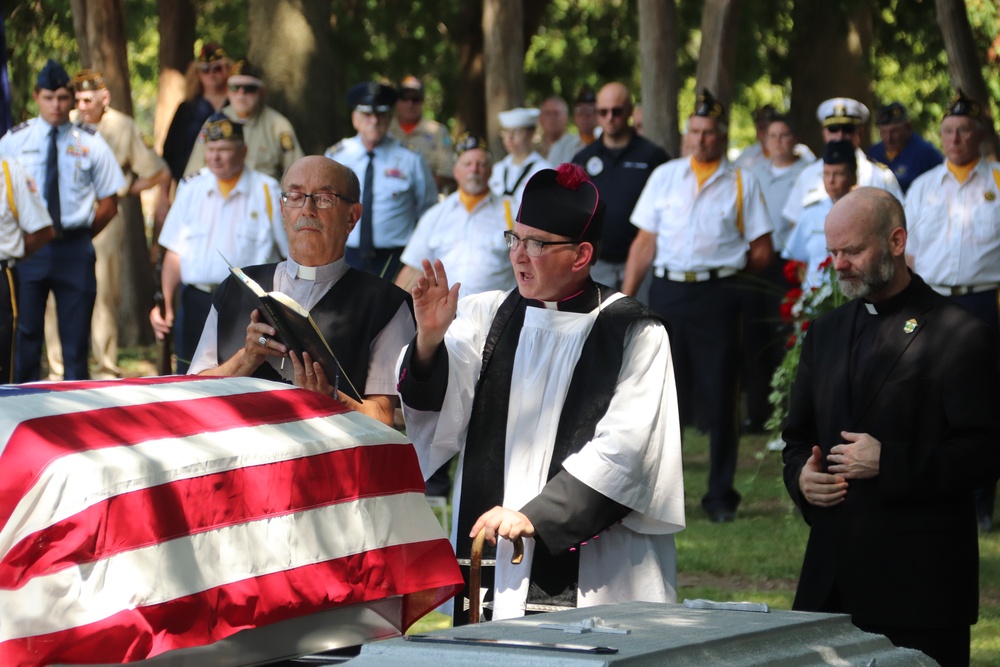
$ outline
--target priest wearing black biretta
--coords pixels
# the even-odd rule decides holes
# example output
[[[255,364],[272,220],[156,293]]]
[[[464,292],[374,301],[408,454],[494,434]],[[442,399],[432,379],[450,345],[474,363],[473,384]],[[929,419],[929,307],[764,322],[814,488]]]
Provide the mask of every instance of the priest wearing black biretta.
[[[456,517],[452,537],[460,563],[468,563],[473,537],[482,531],[496,550],[483,558],[497,564],[482,571],[487,606],[497,620],[560,607],[590,606],[626,600],[676,602],[676,558],[673,534],[685,526],[679,428],[668,333],[663,321],[637,301],[590,279],[590,267],[597,254],[604,208],[597,190],[579,166],[566,164],[535,174],[527,184],[516,224],[504,234],[518,288],[509,292],[489,292],[458,299],[458,285],[449,285],[445,265],[426,261],[412,293],[418,334],[401,358],[399,385],[409,432],[426,476],[456,454],[460,455],[454,502]],[[512,541],[520,536],[525,542],[524,562],[512,565]],[[456,623],[463,623],[468,588],[456,605]]]

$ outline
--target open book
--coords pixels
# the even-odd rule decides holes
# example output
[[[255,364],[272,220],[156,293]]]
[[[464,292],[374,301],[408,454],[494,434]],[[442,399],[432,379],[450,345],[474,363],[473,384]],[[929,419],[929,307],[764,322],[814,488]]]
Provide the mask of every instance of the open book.
[[[265,292],[258,283],[248,276],[239,268],[229,264],[230,271],[244,288],[251,301],[256,301],[263,319],[277,331],[277,340],[296,353],[302,361],[302,352],[308,352],[312,360],[320,363],[329,381],[337,390],[360,402],[362,397],[344,371],[339,361],[308,311],[292,298],[280,292]]]

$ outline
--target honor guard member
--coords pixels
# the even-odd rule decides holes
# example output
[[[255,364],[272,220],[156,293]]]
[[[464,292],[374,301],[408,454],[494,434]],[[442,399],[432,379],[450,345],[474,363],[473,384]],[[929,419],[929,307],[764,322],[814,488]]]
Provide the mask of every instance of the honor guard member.
[[[17,277],[17,262],[31,255],[54,238],[55,234],[50,216],[37,191],[37,186],[20,164],[12,158],[0,157],[0,167],[3,173],[3,194],[0,198],[0,383],[14,382],[15,336],[18,322]]]
[[[408,241],[420,216],[437,202],[437,189],[431,170],[421,155],[407,148],[387,133],[397,97],[395,88],[376,82],[364,82],[354,86],[348,91],[347,100],[352,112],[352,123],[358,134],[329,148],[324,155],[354,170],[361,183],[361,201],[363,208],[359,224],[355,225],[349,236],[345,255],[350,266],[393,281],[400,267],[400,254]]]
[[[552,167],[541,155],[532,150],[532,142],[540,112],[534,108],[515,108],[498,113],[504,149],[509,153],[500,161],[495,164],[489,182],[490,188],[495,195],[507,199],[510,210],[509,220],[511,228],[518,211],[525,186],[533,174]]]
[[[137,196],[143,191],[153,187],[159,188],[154,218],[157,226],[161,226],[169,209],[171,176],[167,164],[146,143],[133,118],[109,106],[111,95],[100,71],[84,69],[74,75],[72,80],[77,107],[71,114],[71,120],[94,126],[110,147],[126,179],[126,185],[118,192],[119,204],[125,196]],[[120,209],[101,234],[93,239],[96,258],[97,291],[91,326],[91,347],[96,366],[94,379],[111,379],[120,376],[122,370],[118,366],[118,313],[121,296],[121,262],[125,222]],[[46,313],[45,337],[50,379],[63,376],[62,350],[59,340],[54,299],[50,296]]]
[[[785,259],[791,259],[806,263],[806,271],[802,286],[805,290],[816,287],[827,281],[825,273],[818,268],[830,255],[826,245],[825,228],[826,218],[833,205],[854,188],[857,182],[857,166],[853,143],[849,141],[836,141],[828,143],[822,156],[823,166],[824,187],[828,197],[817,201],[806,207],[798,223],[792,231],[783,250],[782,255]]]
[[[452,176],[452,170],[455,160],[452,141],[446,126],[423,116],[425,95],[424,86],[416,76],[408,75],[399,83],[395,115],[389,125],[389,133],[409,149],[422,155],[434,176],[438,190],[444,193],[454,191],[455,183]]]
[[[669,156],[664,149],[637,134],[629,122],[632,112],[631,93],[625,85],[615,82],[603,86],[597,96],[597,113],[602,131],[600,137],[576,154],[572,162],[583,166],[591,180],[602,194],[602,200],[607,206],[599,256],[590,273],[595,281],[620,290],[623,286],[625,267],[631,243],[639,230],[628,220],[650,175],[655,168],[669,160]],[[635,297],[647,304],[650,279],[648,273]]]
[[[483,585],[496,621],[554,607],[585,607],[627,600],[676,602],[676,557],[674,536],[685,524],[679,428],[667,328],[647,307],[591,280],[589,270],[605,211],[596,188],[578,165],[567,164],[537,174],[528,182],[516,226],[505,234],[518,287],[510,292],[492,291],[459,299],[442,263],[426,261],[412,293],[418,334],[400,361],[399,389],[407,425],[425,477],[454,455],[460,454],[454,502],[456,554],[467,559],[474,536],[483,528],[488,541],[496,546],[495,567],[483,567]],[[524,563],[512,565],[510,540],[524,538]],[[458,623],[465,620],[459,596],[455,616]]]
[[[917,177],[942,163],[943,156],[933,145],[920,136],[914,133],[906,107],[899,102],[893,102],[877,110],[876,124],[882,141],[868,148],[867,155],[871,160],[887,165],[896,177],[904,195]]]
[[[34,95],[40,115],[11,130],[0,141],[0,153],[16,158],[40,187],[40,192],[50,214],[56,238],[29,258],[19,263],[19,317],[17,339],[16,382],[40,380],[41,352],[44,335],[44,313],[49,291],[55,295],[64,360],[66,380],[89,379],[88,361],[91,323],[96,290],[95,256],[92,238],[100,233],[117,212],[117,193],[125,184],[125,179],[109,146],[92,126],[71,123],[69,115],[74,103],[73,91],[69,76],[61,65],[50,59],[38,75]]]
[[[675,365],[682,420],[691,421],[696,410],[707,418],[710,432],[710,467],[708,488],[701,502],[713,522],[733,521],[740,496],[734,487],[738,442],[737,393],[739,388],[742,293],[739,271],[760,271],[772,261],[771,224],[755,178],[732,165],[725,156],[728,135],[723,106],[707,90],[703,90],[688,121],[691,157],[673,160],[657,168],[650,177],[630,218],[639,229],[628,256],[623,293],[635,293],[652,263],[654,276],[650,292],[651,307],[671,324],[671,354]]]
[[[491,169],[490,153],[485,139],[465,134],[454,147],[457,158],[453,171],[459,189],[423,215],[402,255],[403,266],[395,283],[408,290],[418,275],[422,274],[422,260],[440,260],[447,269],[454,282],[461,283],[460,295],[465,296],[491,290],[510,290],[516,285],[503,232],[508,228],[503,201],[491,192],[488,186]]]
[[[337,390],[337,380],[293,355],[288,363],[289,351],[274,337],[277,332],[259,317],[257,300],[248,298],[235,276],[229,276],[216,290],[190,372],[206,375],[249,376],[287,382],[337,398],[350,408],[391,425],[397,404],[395,367],[401,351],[415,331],[408,295],[390,282],[348,267],[342,256],[347,235],[361,215],[359,180],[351,170],[322,156],[308,156],[292,164],[282,180],[281,212],[288,239],[288,260],[247,267],[245,272],[266,291],[282,292],[307,309],[363,399],[360,404]]]
[[[212,304],[212,291],[230,274],[227,262],[237,267],[272,262],[288,255],[288,241],[282,225],[280,206],[280,185],[273,178],[245,166],[247,149],[243,141],[242,126],[219,111],[208,119],[203,130],[207,167],[181,182],[159,239],[164,249],[161,283],[165,305],[162,318],[158,306],[152,309],[150,319],[157,337],[161,338],[174,329],[178,375],[186,372]],[[176,314],[173,302],[178,291]]]
[[[856,146],[858,187],[867,186],[887,190],[903,203],[903,194],[894,175],[885,165],[871,161],[860,149],[861,131],[869,117],[869,110],[865,105],[853,99],[840,97],[825,100],[817,107],[817,118],[821,122],[824,144],[840,140],[850,140]],[[805,207],[819,199],[826,198],[822,175],[822,161],[816,161],[803,170],[790,193],[782,214],[793,225],[797,222]]]
[[[980,103],[959,92],[951,101],[941,123],[941,137],[946,161],[916,179],[907,195],[906,212],[908,231],[907,254],[911,257],[913,269],[938,293],[950,298],[985,322],[996,337],[1000,338],[1000,314],[998,310],[998,288],[1000,284],[1000,164],[983,158],[979,148],[987,136],[986,125],[989,120]],[[977,492],[977,518],[981,531],[991,529],[996,486]]]
[[[229,104],[219,110],[231,119],[242,124],[244,141],[247,148],[246,166],[278,180],[294,161],[304,155],[291,123],[285,116],[264,103],[266,92],[261,70],[245,60],[240,60],[231,68],[227,82]],[[195,173],[205,166],[205,143],[200,140],[195,142],[184,175]]]

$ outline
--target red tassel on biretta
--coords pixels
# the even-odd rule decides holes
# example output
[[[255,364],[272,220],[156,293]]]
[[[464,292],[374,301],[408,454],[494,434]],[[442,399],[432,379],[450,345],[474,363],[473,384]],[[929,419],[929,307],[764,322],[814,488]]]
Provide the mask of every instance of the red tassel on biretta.
[[[557,173],[556,180],[557,184],[574,191],[578,189],[582,184],[590,180],[585,170],[579,165],[571,163],[563,163],[556,168]]]

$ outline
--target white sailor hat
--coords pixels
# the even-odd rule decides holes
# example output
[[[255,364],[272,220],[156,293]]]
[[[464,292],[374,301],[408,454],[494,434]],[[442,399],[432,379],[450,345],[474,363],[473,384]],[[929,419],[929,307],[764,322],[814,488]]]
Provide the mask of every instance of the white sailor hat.
[[[540,113],[539,109],[535,108],[515,108],[505,111],[499,112],[498,116],[500,123],[502,129],[532,128],[536,126]]]
[[[821,122],[823,127],[848,124],[853,125],[863,125],[869,119],[869,109],[863,104],[856,100],[849,98],[839,97],[826,100],[817,107],[817,119]]]

